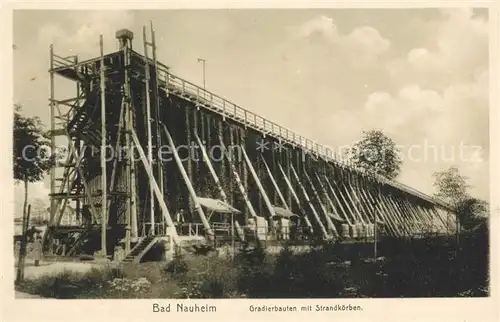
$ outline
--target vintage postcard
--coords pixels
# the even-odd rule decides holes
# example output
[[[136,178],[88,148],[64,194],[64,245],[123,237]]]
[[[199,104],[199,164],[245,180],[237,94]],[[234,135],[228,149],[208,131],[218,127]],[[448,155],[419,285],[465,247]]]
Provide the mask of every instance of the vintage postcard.
[[[12,35],[4,38],[5,62],[12,84],[3,92],[5,141],[3,195],[13,197],[2,204],[6,290],[1,294],[12,303],[2,308],[3,321],[110,320],[236,320],[306,319],[378,321],[497,321],[494,293],[497,238],[493,233],[499,209],[494,187],[498,157],[493,154],[498,67],[498,11],[494,4],[407,6],[399,1],[396,6],[340,5],[281,7],[199,7],[140,7],[140,3],[111,7],[102,5],[8,5],[3,15]]]

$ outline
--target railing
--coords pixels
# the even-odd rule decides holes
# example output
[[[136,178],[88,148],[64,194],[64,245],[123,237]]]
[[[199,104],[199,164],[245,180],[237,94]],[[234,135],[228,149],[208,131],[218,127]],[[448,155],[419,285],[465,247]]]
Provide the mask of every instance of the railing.
[[[204,227],[202,223],[185,223],[178,226],[178,234],[181,236],[202,236],[204,231]]]
[[[163,222],[159,222],[161,223],[154,223],[154,235],[158,235],[162,236],[167,234],[167,224]],[[142,228],[142,236],[149,235],[151,228],[151,223],[143,223]]]
[[[74,64],[75,66],[75,61],[73,60],[75,57],[76,56],[63,57],[53,54],[52,56],[53,68],[69,67],[73,67]]]

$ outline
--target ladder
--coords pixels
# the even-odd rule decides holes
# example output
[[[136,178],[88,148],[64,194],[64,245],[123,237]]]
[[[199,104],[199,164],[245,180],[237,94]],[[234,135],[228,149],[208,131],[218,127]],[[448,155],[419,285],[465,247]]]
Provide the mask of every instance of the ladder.
[[[144,62],[145,74],[145,83],[147,118],[147,158],[150,165],[153,170],[153,175],[158,181],[161,194],[164,197],[163,164],[159,160],[155,160],[152,153],[153,145],[159,148],[162,144],[161,139],[161,131],[159,125],[160,120],[159,109],[159,95],[158,86],[159,84],[156,51],[155,33],[152,22],[150,22],[151,42],[148,41],[146,33],[146,26],[143,27]],[[145,234],[154,235],[155,220],[154,216],[155,210],[155,201],[152,184],[150,186],[150,227],[150,231]],[[152,61],[149,57],[149,49],[151,49],[152,55]],[[152,87],[151,91],[152,97],[150,95],[150,87]],[[151,126],[154,121],[154,128]],[[154,137],[155,142],[152,141]]]

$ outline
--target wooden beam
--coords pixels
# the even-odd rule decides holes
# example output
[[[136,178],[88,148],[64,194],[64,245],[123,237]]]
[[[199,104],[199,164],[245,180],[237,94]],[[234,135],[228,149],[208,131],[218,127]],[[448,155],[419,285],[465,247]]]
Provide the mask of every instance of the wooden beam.
[[[253,218],[257,217],[257,215],[255,211],[253,206],[250,201],[247,194],[247,190],[244,186],[237,171],[232,159],[230,155],[227,153],[222,152],[224,157],[226,158],[236,180],[241,194],[243,197],[246,205],[250,213],[250,214]],[[221,137],[219,136],[220,143],[221,145],[222,151],[225,151],[226,149]]]
[[[227,203],[227,196],[222,186],[214,168],[204,146],[196,133],[194,133],[195,138],[201,150],[203,159],[208,168],[211,175],[217,187],[220,196],[222,200]],[[237,221],[235,221],[235,226],[239,236],[244,241],[244,234],[242,229]],[[241,186],[241,183],[238,176],[237,180]],[[245,190],[240,188],[240,192]]]
[[[305,221],[308,228],[312,230],[313,228],[311,223],[304,210],[296,192],[292,185],[290,180],[285,173],[280,163],[278,163],[278,166],[287,185],[291,194],[291,195],[295,201]]]
[[[337,232],[336,228],[330,218],[328,212],[321,199],[310,177],[305,169],[303,169],[304,174],[310,186],[313,193],[313,194],[318,201],[318,203],[325,217],[326,222],[330,231],[338,237],[339,233]]]
[[[343,186],[347,196],[357,215],[359,220],[362,224],[365,224],[365,221],[360,211],[358,206],[352,197],[352,193],[353,195],[355,193],[350,183],[350,180],[348,180],[347,183],[348,184],[344,183],[341,185]],[[350,189],[350,193],[349,191]]]
[[[403,219],[402,219],[400,214],[394,207],[391,203],[389,197],[387,196],[382,195],[381,197],[382,201],[382,205],[392,214],[393,218],[398,225],[398,228],[402,231],[402,235],[407,235],[409,238],[411,235],[409,231],[408,231]]]
[[[368,190],[363,192],[366,197],[371,203],[375,212],[378,212],[379,217],[383,219],[385,225],[392,234],[392,235],[397,237],[401,236],[401,234],[392,218],[390,216],[383,208],[381,204],[381,188],[379,183],[374,183],[377,185],[376,192],[370,193],[373,191]]]
[[[262,158],[263,162],[270,179],[275,190],[277,195],[279,198],[282,204],[285,209],[290,210],[290,208],[285,200],[285,199],[282,193],[281,192],[279,187],[267,163],[264,158]]]
[[[107,203],[107,164],[106,151],[107,137],[106,114],[106,96],[105,92],[106,90],[105,86],[106,82],[105,73],[105,69],[103,47],[103,36],[100,34],[100,45],[101,61],[100,72],[101,116],[101,147],[100,151],[101,167],[101,188],[102,192],[101,213],[101,240],[102,254],[105,258],[107,255],[107,228],[108,224]]]
[[[193,201],[195,211],[197,212],[204,226],[208,239],[213,238],[214,234],[210,225],[199,202],[198,198],[192,184],[190,179],[187,174],[183,164],[179,156],[174,142],[165,124],[161,124],[175,159],[184,181],[187,187],[191,197],[192,203]]]
[[[391,195],[388,199],[393,208],[400,216],[402,220],[402,222],[410,236],[413,236],[415,233],[411,224],[411,219],[408,214],[408,213],[403,210],[395,201],[396,197]]]
[[[320,220],[319,216],[308,195],[304,187],[301,182],[299,177],[293,165],[291,165],[291,171],[300,187],[306,201],[310,208],[310,209],[320,228],[324,238],[328,239],[330,237],[327,232],[321,220]]]
[[[242,151],[244,158],[251,173],[254,179],[263,198],[267,208],[268,208],[269,214],[270,223],[272,223],[272,218],[275,214],[273,206],[270,201],[265,190],[264,189],[256,172],[246,153],[245,149],[242,149]]]
[[[178,245],[180,244],[180,240],[171,217],[160,189],[153,175],[151,165],[147,161],[146,156],[138,138],[134,130],[132,128],[131,136],[135,146],[139,153],[140,158],[149,178],[152,183],[154,192],[159,204],[166,222],[168,226],[172,228],[171,230],[171,234],[174,242]]]
[[[327,176],[325,175],[324,174],[324,178],[331,193],[334,197],[337,202],[337,203],[341,209],[344,216],[350,227],[351,226],[352,227],[354,225],[349,215],[348,216],[348,212],[351,212],[351,211],[346,203],[347,212],[345,209],[339,197],[333,188]],[[351,213],[351,216],[355,217]]]

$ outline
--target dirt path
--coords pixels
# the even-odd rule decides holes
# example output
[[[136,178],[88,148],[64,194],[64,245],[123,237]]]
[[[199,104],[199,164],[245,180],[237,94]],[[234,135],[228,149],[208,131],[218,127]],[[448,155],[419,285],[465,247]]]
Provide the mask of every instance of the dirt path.
[[[76,272],[84,273],[88,271],[93,267],[98,267],[101,265],[96,263],[88,262],[41,262],[40,266],[34,266],[33,261],[28,259],[27,258],[25,266],[25,279],[32,279],[47,275],[55,274],[66,270]]]
[[[17,291],[15,291],[15,299],[41,299],[43,298],[39,296],[26,293]]]

